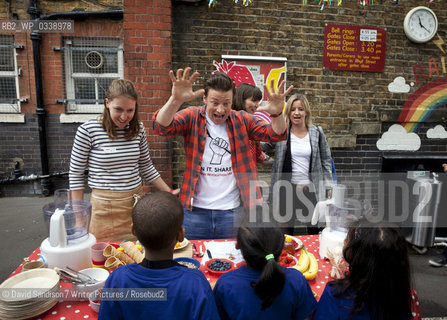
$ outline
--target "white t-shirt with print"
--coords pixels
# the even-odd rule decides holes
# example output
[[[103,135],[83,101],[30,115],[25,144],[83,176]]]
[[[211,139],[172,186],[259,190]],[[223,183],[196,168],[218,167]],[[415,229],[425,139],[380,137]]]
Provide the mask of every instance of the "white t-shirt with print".
[[[290,136],[292,167],[292,175],[291,182],[294,184],[301,184],[301,185],[310,183],[309,176],[309,170],[311,158],[311,148],[309,136],[308,132],[304,138],[300,138],[291,133]]]
[[[233,173],[231,155],[231,150],[226,123],[217,126],[207,115],[207,134],[204,152],[201,165],[201,170],[194,195],[193,206],[206,209],[223,210],[233,209],[239,207],[240,203],[240,193]]]

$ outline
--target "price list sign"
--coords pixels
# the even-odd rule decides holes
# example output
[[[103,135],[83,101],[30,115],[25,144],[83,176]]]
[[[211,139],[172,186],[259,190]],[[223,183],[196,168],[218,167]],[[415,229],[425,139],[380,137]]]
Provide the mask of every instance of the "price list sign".
[[[375,72],[381,72],[384,70],[385,60],[386,38],[386,30],[381,28],[357,26],[351,25],[327,24],[324,31],[324,48],[323,67],[327,69]]]

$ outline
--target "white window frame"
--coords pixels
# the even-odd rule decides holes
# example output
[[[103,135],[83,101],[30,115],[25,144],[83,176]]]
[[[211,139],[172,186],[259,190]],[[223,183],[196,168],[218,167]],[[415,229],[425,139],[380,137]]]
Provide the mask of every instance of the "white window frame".
[[[0,115],[5,113],[10,114],[14,114],[21,113],[20,93],[19,90],[19,75],[17,63],[17,53],[13,36],[12,49],[14,67],[14,71],[0,71],[0,77],[9,78],[15,78],[16,96],[16,102],[11,104],[5,103],[0,103]]]
[[[97,101],[95,104],[80,104],[75,102],[75,79],[92,78],[91,74],[85,73],[73,73],[73,63],[72,54],[73,50],[69,50],[73,43],[71,39],[64,39],[64,63],[65,73],[66,95],[67,99],[65,112],[68,114],[99,114],[103,112],[104,104]],[[95,74],[95,78],[118,78],[122,79],[124,75],[123,48],[122,41],[116,48],[117,52],[118,73],[111,73]],[[97,86],[95,89],[95,94],[98,95]],[[98,84],[95,81],[95,87]]]

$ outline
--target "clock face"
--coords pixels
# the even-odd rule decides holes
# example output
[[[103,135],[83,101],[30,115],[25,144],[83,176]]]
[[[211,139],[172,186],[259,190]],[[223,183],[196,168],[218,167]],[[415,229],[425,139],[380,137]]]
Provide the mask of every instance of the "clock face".
[[[421,43],[429,41],[433,38],[437,31],[438,24],[436,16],[433,11],[428,8],[424,7],[418,7],[411,10],[407,15],[404,22],[404,30],[408,38],[412,41],[417,43]]]

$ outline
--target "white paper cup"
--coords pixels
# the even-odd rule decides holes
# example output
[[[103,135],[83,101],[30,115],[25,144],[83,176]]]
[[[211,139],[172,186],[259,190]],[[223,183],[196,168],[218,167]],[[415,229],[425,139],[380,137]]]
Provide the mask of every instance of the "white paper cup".
[[[41,260],[32,260],[34,261],[29,261],[24,264],[22,268],[22,272],[39,268],[43,268],[45,265],[45,263]]]

